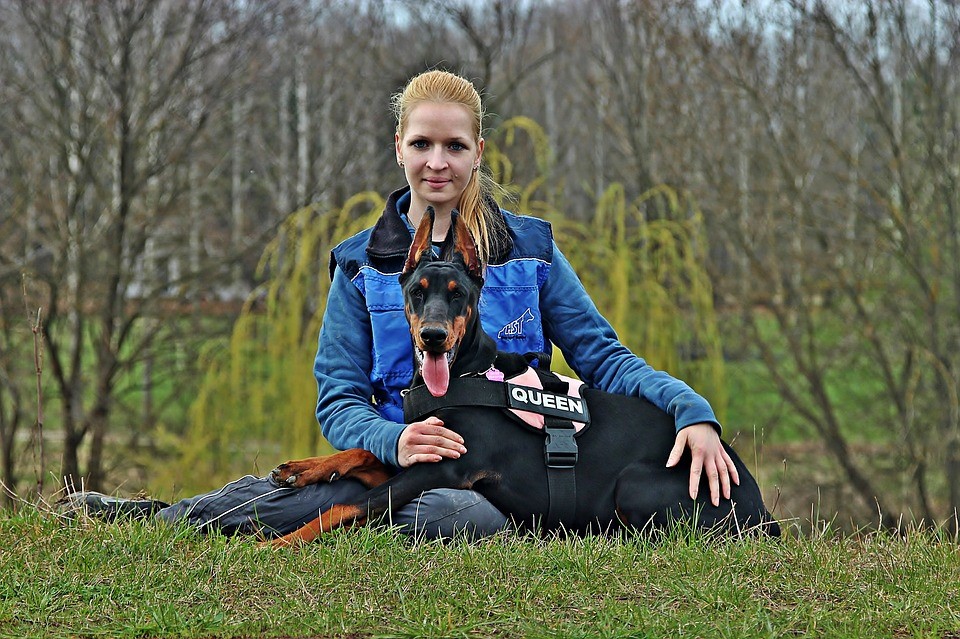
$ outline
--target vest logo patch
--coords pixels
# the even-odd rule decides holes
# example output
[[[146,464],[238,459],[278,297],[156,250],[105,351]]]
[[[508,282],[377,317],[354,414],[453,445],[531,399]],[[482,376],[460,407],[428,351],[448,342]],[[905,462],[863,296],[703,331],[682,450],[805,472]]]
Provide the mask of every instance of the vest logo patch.
[[[524,323],[534,320],[534,316],[530,308],[527,308],[520,317],[512,321],[500,329],[498,333],[498,339],[513,338],[521,338],[524,336],[523,327]]]

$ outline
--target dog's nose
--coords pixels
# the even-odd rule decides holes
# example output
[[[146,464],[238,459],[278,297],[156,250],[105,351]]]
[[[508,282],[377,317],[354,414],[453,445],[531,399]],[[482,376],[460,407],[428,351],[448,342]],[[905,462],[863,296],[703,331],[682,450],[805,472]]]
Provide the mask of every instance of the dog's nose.
[[[444,328],[437,326],[427,326],[420,329],[420,338],[424,344],[429,347],[439,347],[443,345],[447,338],[447,332]]]

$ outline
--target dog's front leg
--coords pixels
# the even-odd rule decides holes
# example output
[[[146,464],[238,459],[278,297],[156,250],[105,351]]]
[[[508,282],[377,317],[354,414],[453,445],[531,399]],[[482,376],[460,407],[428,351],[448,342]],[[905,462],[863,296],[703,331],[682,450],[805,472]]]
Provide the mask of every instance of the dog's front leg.
[[[280,465],[271,472],[273,479],[283,485],[299,488],[316,483],[337,481],[346,478],[354,478],[370,489],[381,484],[389,479],[389,474],[385,466],[370,452],[360,449],[350,449],[329,456],[317,457],[289,461]]]

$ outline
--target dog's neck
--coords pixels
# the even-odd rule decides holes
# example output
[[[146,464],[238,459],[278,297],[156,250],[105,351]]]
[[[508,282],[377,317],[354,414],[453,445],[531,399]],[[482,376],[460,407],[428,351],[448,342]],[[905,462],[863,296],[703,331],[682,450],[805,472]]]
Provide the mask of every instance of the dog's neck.
[[[528,363],[524,356],[517,354],[498,350],[495,340],[481,329],[478,322],[476,327],[470,330],[458,350],[460,354],[452,366],[451,375],[457,377],[484,375],[491,368],[499,369],[508,378],[521,373],[527,368]]]
[[[475,314],[474,321],[457,348],[457,356],[451,368],[451,375],[457,377],[482,374],[492,366],[497,354],[496,343],[482,329],[479,324],[479,320]]]
[[[529,368],[530,364],[525,356],[515,353],[511,353],[503,351],[498,351],[495,361],[494,367],[503,373],[504,377],[508,379],[520,374]]]

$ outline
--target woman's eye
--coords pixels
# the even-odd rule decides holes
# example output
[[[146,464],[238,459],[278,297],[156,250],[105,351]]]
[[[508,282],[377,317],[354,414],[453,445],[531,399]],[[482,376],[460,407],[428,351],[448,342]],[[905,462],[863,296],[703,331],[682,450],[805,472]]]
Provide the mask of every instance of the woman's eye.
[[[416,140],[411,143],[411,144],[414,148],[421,149],[427,148],[428,144],[426,141],[422,140]]]
[[[450,146],[451,150],[455,151],[459,151],[466,150],[467,147],[461,143],[457,142],[455,142],[450,144]]]

